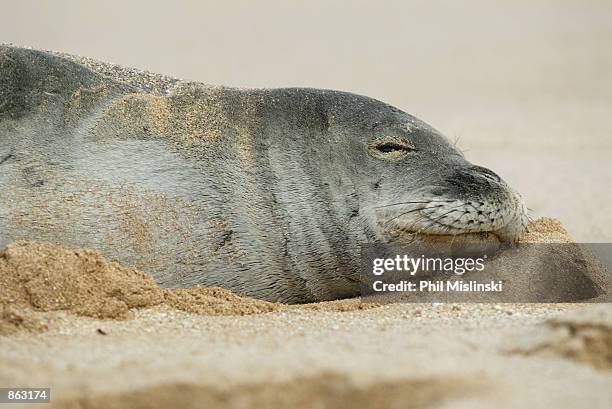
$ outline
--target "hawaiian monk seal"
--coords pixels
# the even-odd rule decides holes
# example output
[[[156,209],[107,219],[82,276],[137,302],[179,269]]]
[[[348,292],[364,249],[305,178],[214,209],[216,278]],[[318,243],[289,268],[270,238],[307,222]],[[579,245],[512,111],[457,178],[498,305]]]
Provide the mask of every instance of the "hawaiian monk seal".
[[[170,287],[219,286],[261,299],[294,303],[334,299],[359,295],[359,253],[361,244],[387,240],[399,231],[433,235],[489,232],[504,241],[515,241],[527,227],[526,209],[519,195],[491,170],[471,164],[445,137],[423,121],[377,100],[344,92],[313,89],[237,89],[194,84],[78,58],[13,47],[0,48],[0,246],[17,239],[44,240],[100,250],[104,255],[151,273],[160,284]]]

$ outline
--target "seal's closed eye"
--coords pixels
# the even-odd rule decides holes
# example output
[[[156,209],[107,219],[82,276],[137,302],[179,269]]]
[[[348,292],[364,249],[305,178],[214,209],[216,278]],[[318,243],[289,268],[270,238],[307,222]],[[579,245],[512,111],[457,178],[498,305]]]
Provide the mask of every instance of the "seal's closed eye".
[[[392,142],[387,142],[376,146],[376,149],[383,153],[389,153],[395,151],[407,151],[411,150],[411,149],[405,146]]]
[[[398,159],[404,157],[409,153],[415,151],[414,146],[404,139],[400,137],[390,136],[385,136],[377,139],[368,145],[369,150],[371,155],[380,159]]]

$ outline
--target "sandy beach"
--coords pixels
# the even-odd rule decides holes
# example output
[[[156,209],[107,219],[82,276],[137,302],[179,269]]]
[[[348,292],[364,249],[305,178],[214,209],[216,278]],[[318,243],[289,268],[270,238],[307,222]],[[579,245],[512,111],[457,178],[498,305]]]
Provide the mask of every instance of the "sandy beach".
[[[612,305],[604,304],[372,304],[356,299],[292,306],[245,298],[221,289],[166,290],[159,287],[145,272],[115,263],[83,245],[68,248],[40,242],[16,242],[0,250],[0,387],[52,387],[51,405],[26,405],[22,407],[85,408],[500,408],[612,408]],[[189,0],[172,5],[154,2],[110,0],[106,2],[18,2],[4,7],[7,18],[0,27],[0,42],[69,54],[100,73],[106,69],[96,59],[168,75],[162,76],[126,69],[142,89],[170,89],[180,78],[209,84],[242,87],[300,86],[335,89],[371,96],[418,116],[455,141],[471,162],[493,169],[522,194],[532,218],[555,217],[554,229],[531,231],[533,241],[611,242],[612,238],[612,122],[608,121],[612,106],[612,3],[605,1],[553,1],[383,2],[360,1],[351,3],[315,1],[282,5],[273,1],[258,2],[256,11],[242,2],[212,4]]]
[[[239,297],[221,289],[161,290],[147,275],[108,261],[93,251],[66,249],[48,244],[22,242],[13,244],[0,255],[1,286],[6,290],[1,296],[0,343],[0,382],[3,386],[44,385],[53,388],[52,406],[60,408],[159,408],[171,406],[221,408],[278,407],[309,408],[378,407],[383,408],[460,407],[487,407],[512,408],[528,406],[564,408],[608,408],[612,399],[612,325],[610,304],[369,304],[357,299],[291,306]],[[565,239],[564,231],[536,231],[530,238]]]
[[[591,307],[559,305],[436,305],[388,305],[363,311],[334,312],[301,310],[244,317],[218,317],[196,316],[161,307],[138,311],[128,321],[105,321],[71,317],[61,313],[53,313],[51,328],[44,335],[2,337],[1,379],[3,385],[51,385],[55,407],[95,408],[164,407],[168,406],[226,408],[267,407],[399,407],[490,407],[511,408],[528,406],[566,408],[582,407],[607,408],[610,403],[610,322],[601,330],[588,322],[583,326],[568,311],[582,312],[596,322],[597,314],[609,317],[610,308],[599,311]],[[590,342],[600,342],[605,348],[578,352],[578,360],[572,354]],[[608,362],[601,368],[594,368],[592,362]],[[557,319],[561,324],[551,325],[550,319]],[[584,328],[571,335],[573,327]]]

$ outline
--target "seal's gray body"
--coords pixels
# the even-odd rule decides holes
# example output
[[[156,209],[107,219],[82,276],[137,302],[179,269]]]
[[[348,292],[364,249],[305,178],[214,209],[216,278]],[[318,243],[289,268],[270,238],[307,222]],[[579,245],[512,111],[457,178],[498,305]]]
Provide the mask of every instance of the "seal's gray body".
[[[0,46],[0,246],[17,239],[44,240],[100,250],[106,256],[151,273],[159,283],[171,287],[220,286],[263,299],[288,302],[310,302],[358,295],[359,248],[363,244],[383,240],[388,230],[403,229],[438,234],[490,231],[513,241],[527,224],[523,206],[519,199],[493,172],[471,165],[445,138],[420,120],[374,99],[341,92],[309,89],[246,90],[206,86],[157,77],[143,85],[137,79],[145,77],[123,69],[121,82],[102,67],[87,67],[69,58],[32,50]],[[380,204],[392,204],[380,214],[376,209]],[[405,207],[391,205],[407,200]]]

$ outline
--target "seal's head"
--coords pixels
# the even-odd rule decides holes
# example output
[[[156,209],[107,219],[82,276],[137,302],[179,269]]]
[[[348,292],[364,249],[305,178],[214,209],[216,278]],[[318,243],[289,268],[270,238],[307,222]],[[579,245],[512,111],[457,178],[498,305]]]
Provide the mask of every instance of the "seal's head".
[[[353,97],[351,103],[339,104],[331,121],[334,133],[341,133],[350,143],[352,151],[351,156],[358,155],[364,159],[356,171],[360,180],[369,180],[368,189],[361,190],[362,214],[377,235],[388,238],[398,234],[456,235],[475,233],[492,233],[502,241],[516,242],[525,231],[528,220],[526,208],[519,194],[491,170],[468,162],[460,151],[444,136],[427,124],[408,114],[381,102],[367,98]]]

